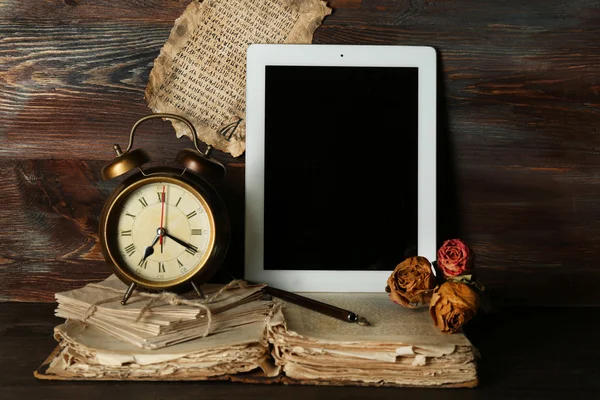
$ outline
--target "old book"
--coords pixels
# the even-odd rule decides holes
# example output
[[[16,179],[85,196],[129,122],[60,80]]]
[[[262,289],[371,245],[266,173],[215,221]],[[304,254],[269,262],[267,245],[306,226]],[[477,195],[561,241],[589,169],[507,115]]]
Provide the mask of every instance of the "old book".
[[[144,349],[111,335],[99,328],[79,321],[68,321],[54,329],[59,346],[35,374],[38,378],[47,379],[154,380],[229,380],[253,383],[275,383],[323,385],[396,386],[423,387],[472,387],[477,385],[477,351],[464,334],[443,335],[434,325],[426,309],[407,309],[390,302],[385,293],[377,294],[314,293],[305,295],[355,312],[369,320],[373,326],[360,326],[335,319],[295,305],[278,301],[268,302],[271,306],[268,315],[261,321],[241,325],[159,349]],[[256,299],[238,307],[267,301]]]
[[[475,386],[477,382],[477,351],[465,335],[460,333],[450,335],[441,333],[433,324],[427,308],[413,309],[404,308],[390,301],[385,293],[357,293],[353,294],[337,293],[320,293],[306,296],[353,311],[369,320],[372,326],[362,326],[341,321],[292,304],[276,311],[268,323],[268,341],[273,346],[272,354],[276,364],[281,367],[285,376],[299,383],[314,384],[350,384],[430,387],[435,386]]]
[[[155,350],[143,349],[118,339],[96,328],[77,321],[69,321],[55,328],[55,338],[61,343],[58,352],[45,369],[44,375],[65,379],[75,378],[109,380],[136,380],[140,379],[173,380],[204,380],[213,377],[246,372],[258,369],[266,376],[277,376],[279,371],[271,361],[264,333],[264,323],[251,323],[239,328]]]

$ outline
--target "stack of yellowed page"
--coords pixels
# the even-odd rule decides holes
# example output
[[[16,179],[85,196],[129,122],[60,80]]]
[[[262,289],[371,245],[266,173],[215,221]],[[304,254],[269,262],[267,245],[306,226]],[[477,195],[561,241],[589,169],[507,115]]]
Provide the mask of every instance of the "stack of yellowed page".
[[[35,376],[50,379],[202,380],[256,370],[267,376],[278,376],[279,369],[273,365],[266,337],[266,322],[275,310],[273,301],[262,300],[264,284],[252,285],[242,281],[235,281],[227,285],[203,285],[204,300],[194,294],[183,297],[168,294],[135,292],[125,306],[119,303],[127,287],[113,274],[105,281],[55,295],[58,304],[55,313],[67,321],[54,329],[54,336],[59,345],[43,373]]]
[[[324,294],[304,294],[309,297],[353,311],[366,318],[373,326],[363,326],[342,321],[290,304],[276,311],[268,324],[268,339],[272,346],[273,358],[286,377],[300,383],[310,384],[416,386],[421,387],[471,387],[477,384],[476,363],[478,352],[463,333],[449,335],[441,333],[434,325],[426,307],[419,309],[407,309],[391,302],[385,293],[328,293]]]
[[[107,280],[96,284],[90,284],[82,288],[55,294],[58,306],[55,312],[56,316],[73,321],[80,321],[109,335],[144,349],[158,349],[212,334],[231,330],[250,324],[263,323],[271,311],[272,303],[267,301],[256,301],[263,296],[262,290],[264,285],[233,284],[227,285],[204,285],[205,299],[201,299],[195,293],[182,301],[185,304],[175,303],[166,296],[142,292],[134,292],[126,305],[121,305],[121,298],[128,287],[112,274]]]
[[[277,376],[280,370],[272,364],[264,332],[264,322],[257,322],[245,325],[242,329],[233,329],[160,349],[152,350],[142,349],[105,333],[96,328],[77,321],[69,321],[56,327],[54,335],[59,342],[60,347],[43,373],[35,376],[46,379],[131,380],[204,380],[227,375],[233,375],[258,369],[266,376]]]
[[[477,385],[477,351],[464,334],[443,334],[434,326],[427,309],[407,309],[391,302],[385,293],[302,293],[308,297],[352,311],[369,320],[372,326],[364,326],[339,320],[277,299],[267,300],[258,297],[264,285],[247,285],[242,280],[240,285],[223,290],[224,285],[204,286],[207,292],[223,295],[222,302],[206,303],[212,311],[209,336],[199,335],[200,329],[193,338],[187,334],[177,337],[179,331],[206,318],[205,310],[184,304],[153,307],[138,320],[139,312],[149,298],[138,296],[126,307],[108,302],[96,305],[96,310],[90,317],[89,308],[102,297],[96,291],[99,286],[93,285],[74,291],[57,294],[57,315],[67,318],[66,322],[56,327],[54,335],[60,345],[35,374],[43,379],[158,380],[202,380],[225,379],[254,383],[282,382],[292,384],[433,387],[472,387]],[[107,286],[121,288],[111,277]],[[173,337],[168,341],[157,340],[162,336]],[[131,338],[144,335],[145,340]],[[149,341],[160,346],[147,346]]]

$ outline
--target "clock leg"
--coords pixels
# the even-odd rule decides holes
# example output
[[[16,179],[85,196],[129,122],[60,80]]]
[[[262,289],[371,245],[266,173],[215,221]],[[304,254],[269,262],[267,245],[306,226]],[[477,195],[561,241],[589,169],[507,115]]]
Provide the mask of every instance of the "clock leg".
[[[132,294],[136,287],[136,283],[131,283],[131,284],[127,290],[121,302],[122,305],[126,305],[126,304],[128,300]]]
[[[201,299],[205,299],[206,296],[205,295],[199,287],[192,281],[190,281],[191,284],[193,288]]]

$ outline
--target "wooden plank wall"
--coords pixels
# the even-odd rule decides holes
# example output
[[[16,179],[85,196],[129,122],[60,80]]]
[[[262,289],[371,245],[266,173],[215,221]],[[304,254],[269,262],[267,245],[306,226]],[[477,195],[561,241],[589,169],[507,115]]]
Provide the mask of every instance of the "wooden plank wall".
[[[600,305],[595,283],[600,279],[600,235],[600,2],[589,0],[494,0],[490,1],[334,0],[329,3],[334,10],[315,34],[314,43],[434,45],[439,53],[440,218],[442,239],[458,235],[469,242],[477,254],[481,278],[495,296],[508,304]],[[102,279],[109,274],[100,252],[96,233],[102,202],[118,182],[103,182],[99,175],[100,166],[112,157],[112,143],[124,143],[131,125],[149,111],[142,96],[150,69],[173,24],[189,1],[159,0],[56,0],[34,1],[0,0],[0,185],[3,194],[0,209],[0,301],[53,301],[53,293]],[[228,165],[230,174],[222,189],[234,220],[234,242],[226,266],[236,274],[241,274],[244,156],[235,159],[219,152],[215,156]],[[168,164],[187,143],[177,142],[169,123],[146,123],[138,143],[149,150],[157,164]]]

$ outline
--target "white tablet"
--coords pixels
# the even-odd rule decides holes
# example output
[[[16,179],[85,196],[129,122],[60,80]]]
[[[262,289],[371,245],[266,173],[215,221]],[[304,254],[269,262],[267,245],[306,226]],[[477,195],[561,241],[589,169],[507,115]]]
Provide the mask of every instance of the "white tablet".
[[[295,292],[382,292],[391,272],[397,264],[410,255],[421,255],[434,262],[436,251],[436,54],[432,47],[349,45],[315,45],[267,44],[250,46],[247,55],[247,73],[245,217],[245,278]]]

